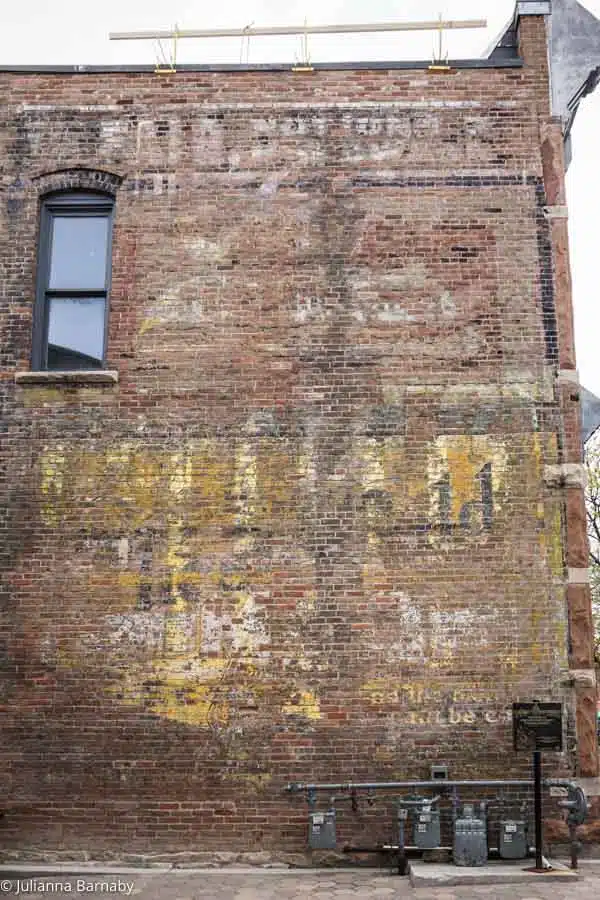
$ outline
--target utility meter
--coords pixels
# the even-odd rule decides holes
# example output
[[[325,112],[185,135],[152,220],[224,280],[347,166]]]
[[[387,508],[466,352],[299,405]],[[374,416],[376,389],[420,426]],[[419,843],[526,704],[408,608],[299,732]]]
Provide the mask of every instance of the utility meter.
[[[309,828],[308,841],[310,849],[325,849],[330,850],[336,848],[336,814],[334,809],[324,812],[309,812]]]

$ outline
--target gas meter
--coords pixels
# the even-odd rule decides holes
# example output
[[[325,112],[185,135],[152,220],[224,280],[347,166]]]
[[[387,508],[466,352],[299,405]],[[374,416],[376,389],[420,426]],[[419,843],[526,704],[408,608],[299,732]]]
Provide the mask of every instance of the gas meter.
[[[487,835],[487,823],[484,803],[480,803],[478,812],[473,804],[465,804],[460,817],[455,821],[454,830],[454,849],[453,856],[456,866],[484,866],[488,858]]]
[[[413,813],[413,840],[416,847],[422,850],[432,850],[438,848],[441,843],[440,816],[439,808],[434,808],[431,801],[425,799],[420,809],[416,808]]]
[[[308,844],[311,849],[319,849],[328,850],[335,849],[336,845],[336,813],[334,808],[325,812],[309,812],[309,825]]]
[[[518,820],[503,820],[500,822],[499,845],[499,854],[502,859],[525,859],[528,853],[527,822]]]
[[[439,800],[439,796],[429,798],[411,795],[403,798],[399,801],[398,814],[399,829],[403,842],[404,826],[410,811],[412,824],[414,846],[421,850],[432,850],[438,848],[441,842],[440,819],[440,812],[436,805]]]

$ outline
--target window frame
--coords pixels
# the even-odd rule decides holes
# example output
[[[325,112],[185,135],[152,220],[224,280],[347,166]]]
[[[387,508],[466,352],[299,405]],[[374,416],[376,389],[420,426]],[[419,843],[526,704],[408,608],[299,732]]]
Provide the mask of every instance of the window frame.
[[[70,372],[85,371],[87,369],[49,369],[48,364],[48,339],[50,298],[55,297],[87,297],[104,299],[103,355],[99,366],[90,367],[89,371],[100,371],[106,368],[109,309],[112,267],[113,231],[115,200],[111,194],[89,190],[71,190],[50,193],[42,199],[39,218],[37,282],[33,319],[31,365],[32,371],[49,372],[66,371]],[[62,215],[75,218],[101,217],[107,219],[106,261],[104,289],[51,289],[49,285],[52,256],[51,238],[54,219]]]

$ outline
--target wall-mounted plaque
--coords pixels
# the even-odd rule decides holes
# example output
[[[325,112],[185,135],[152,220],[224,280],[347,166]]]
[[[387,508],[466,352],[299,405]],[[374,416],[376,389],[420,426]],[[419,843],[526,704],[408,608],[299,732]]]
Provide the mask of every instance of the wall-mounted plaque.
[[[519,751],[561,751],[563,746],[562,737],[562,704],[549,702],[513,703],[513,730],[514,750]]]

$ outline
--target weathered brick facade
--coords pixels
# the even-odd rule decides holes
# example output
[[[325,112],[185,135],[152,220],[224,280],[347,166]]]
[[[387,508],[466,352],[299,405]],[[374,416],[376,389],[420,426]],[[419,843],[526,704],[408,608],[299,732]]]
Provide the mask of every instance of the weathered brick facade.
[[[546,759],[552,774],[596,774],[590,620],[577,387],[573,345],[560,125],[550,118],[544,18],[530,15],[519,23],[524,65],[433,73],[423,69],[322,69],[307,77],[287,71],[185,71],[169,76],[146,73],[0,73],[0,221],[2,446],[2,542],[3,846],[113,852],[128,849],[301,851],[305,845],[305,809],[282,794],[288,781],[423,778],[434,762],[447,762],[455,778],[523,776],[531,761],[512,753],[510,704],[535,697],[563,701],[568,713],[566,753]],[[52,190],[101,188],[116,198],[107,360],[119,383],[68,382],[40,375],[28,379],[40,200]],[[360,840],[362,826],[347,819],[347,839]]]

